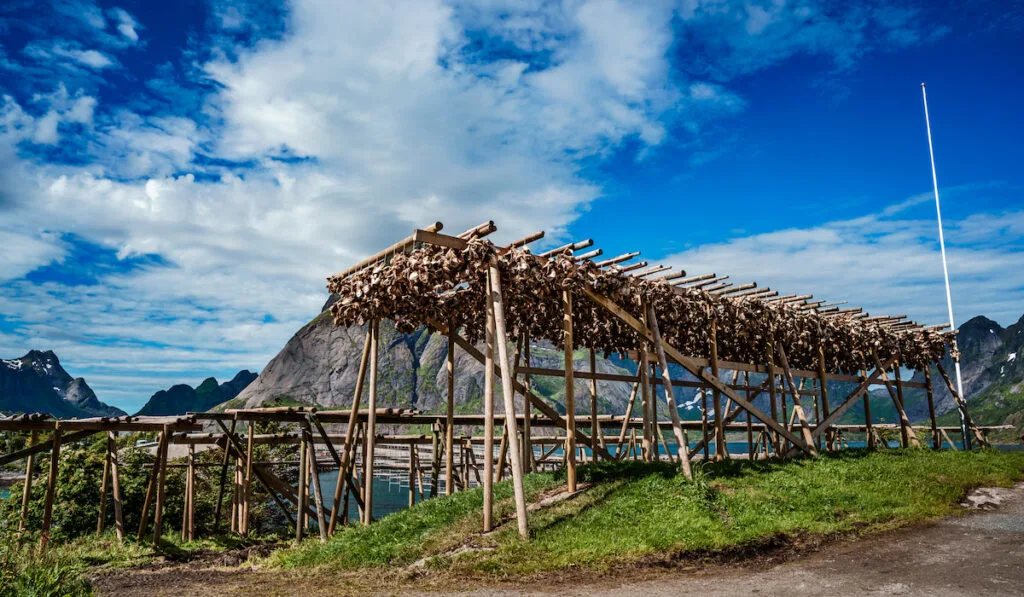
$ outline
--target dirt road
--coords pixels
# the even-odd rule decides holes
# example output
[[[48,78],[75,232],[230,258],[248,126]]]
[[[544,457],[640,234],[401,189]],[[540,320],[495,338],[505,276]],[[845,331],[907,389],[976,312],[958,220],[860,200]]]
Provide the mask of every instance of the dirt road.
[[[730,595],[827,595],[831,596],[900,595],[959,596],[964,595],[1024,595],[1024,483],[1012,489],[993,490],[991,502],[1000,502],[995,509],[944,520],[928,525],[828,545],[816,552],[767,569],[759,569],[733,565],[709,567],[698,572],[643,572],[644,580],[607,578],[589,583],[538,588],[502,585],[458,594],[476,597],[492,597],[500,595],[544,596],[563,595],[664,597],[691,594],[707,597]],[[217,570],[191,571],[186,569],[99,579],[100,595],[239,595],[246,594],[310,596],[344,594],[366,594],[367,586],[355,587],[340,579],[287,576],[280,573]],[[384,594],[405,593],[400,586],[378,587]],[[450,587],[439,593],[452,594]]]

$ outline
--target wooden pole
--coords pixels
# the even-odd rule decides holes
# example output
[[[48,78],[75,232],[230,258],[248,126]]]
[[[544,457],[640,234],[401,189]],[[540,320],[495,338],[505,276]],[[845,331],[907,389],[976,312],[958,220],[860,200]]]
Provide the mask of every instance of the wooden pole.
[[[913,444],[916,448],[921,446],[906,414],[904,406],[904,395],[903,386],[900,374],[900,365],[898,361],[894,368],[894,378],[899,406],[901,437],[904,448]]]
[[[297,509],[295,533],[295,543],[298,544],[302,541],[306,522],[306,494],[308,491],[308,471],[307,458],[308,446],[304,435],[299,444],[298,484],[297,487]]]
[[[432,439],[431,466],[431,485],[429,494],[431,498],[435,497],[437,493],[440,475],[442,446],[440,438],[440,422],[435,422],[431,425]]]
[[[155,503],[154,522],[154,534],[153,541],[154,547],[158,547],[162,538],[162,530],[165,490],[166,475],[170,434],[170,426],[164,425],[162,433],[161,441],[159,476]]]
[[[778,353],[784,372],[786,379],[791,391],[793,403],[793,408],[800,423],[803,441],[808,446],[811,456],[817,456],[816,442],[811,432],[806,415],[802,407],[799,391],[795,383],[783,345],[780,341],[778,344]]]
[[[649,382],[649,369],[648,353],[646,349],[646,342],[642,342],[641,347],[639,361],[639,383],[641,390],[642,422],[642,429],[643,433],[642,442],[642,457],[645,462],[652,462],[652,448],[657,446],[652,436],[653,429],[651,419],[651,386]]]
[[[215,506],[214,529],[215,533],[219,526],[220,522],[227,475],[227,468],[229,460],[230,448],[230,444],[227,436],[234,433],[236,424],[236,420],[233,419],[230,424],[230,428],[225,435],[224,444],[224,450],[219,481],[219,487],[217,499]]]
[[[196,478],[195,455],[195,444],[190,444],[188,449],[187,490],[187,532],[186,541],[195,541],[195,482]]]
[[[493,307],[495,330],[498,346],[498,354],[501,371],[505,414],[505,435],[508,439],[507,444],[516,441],[518,435],[515,406],[515,396],[512,380],[514,373],[508,354],[508,341],[500,276],[498,268],[493,262],[489,269],[491,284],[491,302]],[[521,538],[525,539],[529,537],[521,454],[518,449],[510,449],[510,456],[513,480],[514,495],[516,506],[518,530]]]
[[[249,529],[252,471],[254,444],[254,423],[250,421],[248,428],[248,436],[243,487],[242,513],[241,526],[240,530],[243,535],[248,536]]]
[[[484,401],[484,460],[483,483],[483,532],[490,532],[493,528],[493,493],[494,471],[494,369],[495,335],[494,306],[490,298],[492,290],[489,275],[486,282],[485,309],[486,313],[485,332],[485,343],[486,349],[485,356]]]
[[[715,443],[716,447],[714,456],[715,462],[722,461],[726,456],[725,437],[723,415],[721,405],[721,394],[716,387],[713,391],[713,402],[714,422],[715,426],[714,433]],[[710,361],[711,375],[719,379],[718,360],[717,333],[717,318],[713,318],[711,322],[710,333]]]
[[[453,476],[454,472],[454,402],[455,380],[455,342],[454,338],[455,330],[454,320],[450,320],[449,325],[447,343],[447,357],[446,361],[447,381],[446,419],[445,436],[445,455],[446,495],[452,495],[455,489]]]
[[[933,394],[932,384],[930,370],[930,365],[926,365],[924,368],[925,383],[931,430],[933,444],[933,448],[937,450],[941,448],[941,439],[937,431],[937,425]]]
[[[182,519],[180,537],[182,543],[188,541],[189,511],[189,503],[191,496],[190,484],[192,479],[191,476],[192,467],[189,463],[186,468],[185,479],[185,491],[183,501]],[[189,444],[190,455],[194,448],[194,444]],[[188,462],[191,463],[191,457]]]
[[[46,491],[44,501],[44,509],[40,540],[40,550],[45,550],[50,539],[50,528],[52,521],[52,515],[54,498],[58,479],[59,461],[62,437],[62,430],[59,422],[56,422],[54,430],[51,445],[51,457]]]
[[[749,411],[745,416],[748,450],[748,459],[752,461],[755,459],[756,452],[753,437],[752,421]],[[749,372],[744,370],[744,383],[749,389],[750,385]],[[746,393],[748,401],[752,402],[754,398],[752,391],[748,389]]]
[[[692,479],[692,473],[687,442],[682,430],[678,409],[674,396],[671,375],[667,365],[667,360],[664,350],[657,318],[653,306],[648,303],[647,307],[649,324],[654,340],[654,344],[661,372],[666,401],[670,415],[673,431],[677,446],[678,457],[684,474],[688,479]]]
[[[536,472],[536,466],[535,462],[532,438],[532,406],[528,396],[530,392],[531,382],[531,377],[529,373],[524,374],[523,385],[525,387],[524,398],[524,421],[523,430],[524,466],[528,472]],[[531,367],[530,338],[524,331],[523,338],[523,356],[526,367]]]
[[[590,396],[591,432],[591,443],[592,457],[596,462],[598,451],[600,432],[600,427],[597,419],[598,411],[597,388],[597,379],[592,374],[589,386]],[[589,356],[590,372],[596,375],[596,355],[592,343],[589,350]]]
[[[316,449],[313,440],[312,430],[308,420],[304,425],[303,433],[308,446],[308,459],[309,473],[312,477],[312,481],[317,517],[318,530],[321,543],[326,543],[328,538],[328,525],[324,513],[325,509],[316,454]]]
[[[779,408],[777,392],[777,380],[774,362],[774,350],[769,342],[767,349],[767,355],[768,386],[770,402],[770,416],[775,421],[779,421]],[[770,434],[772,439],[773,449],[777,455],[781,452],[781,439],[778,433],[771,431]]]
[[[576,465],[575,404],[573,341],[573,308],[571,291],[567,289],[563,291],[563,342],[565,373],[565,397],[567,442],[566,455],[567,488],[570,493],[577,491]]]
[[[710,457],[710,453],[709,449],[710,439],[707,392],[705,387],[700,388],[701,394],[701,405],[702,409],[701,418],[701,424],[703,440],[703,458],[706,462]]]
[[[101,535],[104,529],[105,524],[107,500],[108,480],[110,471],[111,457],[108,449],[105,457],[101,483],[98,515],[97,524],[97,535]]]
[[[124,535],[124,527],[119,470],[118,449],[116,440],[117,436],[117,432],[113,431],[108,431],[108,452],[111,456],[111,472],[112,498],[114,506],[115,522],[115,531],[118,543],[122,543]]]
[[[408,500],[407,502],[409,509],[415,505],[415,467],[414,444],[410,443],[408,446]]]
[[[27,458],[23,488],[23,492],[19,523],[19,531],[24,531],[27,525],[29,502],[30,504],[35,454],[31,453]],[[38,431],[33,430],[30,435],[29,447],[35,446],[38,440]]]
[[[825,364],[825,359],[824,348],[819,345],[817,364],[817,369],[822,410],[822,415],[824,419],[828,419],[830,412],[829,398],[827,382],[827,376]],[[825,446],[826,452],[834,449],[833,433],[825,429]]]
[[[144,536],[147,527],[149,510],[156,490],[157,479],[159,474],[160,462],[160,452],[163,440],[162,433],[158,438],[158,444],[153,465],[147,485],[147,489],[140,518],[140,523],[137,535],[137,541],[141,542]]]
[[[866,446],[869,450],[875,448],[875,436],[872,425],[872,419],[870,401],[870,393],[866,390],[863,395],[866,437]],[[862,373],[866,379],[867,377],[867,373],[864,369]]]
[[[366,437],[366,448],[364,454],[364,501],[363,524],[368,525],[373,521],[373,472],[375,447],[378,368],[379,328],[379,321],[375,320],[372,324],[372,335],[370,351],[369,371],[370,377],[369,381],[368,408],[365,437]]]
[[[341,462],[333,498],[328,533],[332,536],[335,531],[342,494],[345,496],[345,505],[340,514],[347,521],[348,501],[348,493],[345,489],[352,476],[355,448],[354,440],[357,433],[357,427],[359,420],[359,408],[369,357],[373,332],[371,323],[367,328],[364,344],[357,376],[345,439],[341,456]],[[351,491],[355,491],[355,487],[348,486]]]

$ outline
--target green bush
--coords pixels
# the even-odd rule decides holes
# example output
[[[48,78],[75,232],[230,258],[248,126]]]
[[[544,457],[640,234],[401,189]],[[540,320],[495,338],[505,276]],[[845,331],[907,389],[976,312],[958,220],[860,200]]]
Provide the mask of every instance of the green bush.
[[[80,560],[58,552],[38,553],[34,545],[21,547],[16,541],[0,541],[0,596],[39,597],[87,597],[93,594],[90,584],[82,575],[86,565]]]

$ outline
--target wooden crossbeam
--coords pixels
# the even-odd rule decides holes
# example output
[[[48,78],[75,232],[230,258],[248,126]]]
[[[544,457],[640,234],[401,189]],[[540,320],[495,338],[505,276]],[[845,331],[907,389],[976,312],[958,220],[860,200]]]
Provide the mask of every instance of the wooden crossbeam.
[[[667,356],[694,375],[708,383],[731,399],[765,424],[803,450],[808,452],[809,448],[787,429],[730,388],[701,367],[697,361],[684,355],[668,343],[663,343],[663,347]],[[593,301],[615,315],[647,340],[653,342],[653,338],[649,329],[634,317],[611,300],[596,293],[585,286],[582,291]]]

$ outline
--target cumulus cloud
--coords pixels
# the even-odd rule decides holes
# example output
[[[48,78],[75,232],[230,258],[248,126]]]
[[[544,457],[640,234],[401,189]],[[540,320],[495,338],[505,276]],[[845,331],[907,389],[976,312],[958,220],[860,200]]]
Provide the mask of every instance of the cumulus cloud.
[[[733,282],[757,281],[761,287],[770,287],[784,294],[815,292],[818,299],[849,300],[852,306],[861,306],[874,314],[905,314],[926,324],[947,322],[945,295],[935,219],[924,211],[921,218],[890,218],[885,209],[880,214],[804,228],[796,228],[734,238],[718,243],[708,244],[666,257],[664,261],[695,273],[712,271],[730,275]],[[1008,324],[1020,318],[1019,289],[1024,287],[1024,270],[1020,266],[1024,253],[1024,211],[1011,211],[1006,213],[977,215],[958,222],[945,222],[949,269],[954,303],[960,321],[980,313]]]
[[[545,228],[551,244],[564,239],[567,228],[603,190],[585,175],[584,163],[613,155],[629,142],[642,156],[672,139],[697,143],[707,123],[744,109],[747,102],[728,81],[798,53],[825,55],[841,66],[884,44],[913,43],[913,20],[852,9],[827,12],[808,4],[594,0],[589,2],[390,0],[367,4],[294,0],[285,16],[231,0],[214,3],[211,21],[221,27],[205,42],[213,46],[189,67],[196,80],[195,109],[156,114],[53,86],[30,102],[5,96],[0,107],[0,207],[17,228],[0,228],[0,240],[20,245],[0,262],[6,327],[0,331],[0,355],[15,355],[31,347],[53,348],[87,377],[102,398],[136,404],[160,387],[214,370],[261,367],[294,331],[316,314],[325,297],[324,278],[414,229],[439,218],[454,232],[493,218],[502,227],[495,240],[508,240]],[[781,261],[806,259],[810,272],[829,266],[818,253],[849,250],[863,264],[874,240],[858,239],[856,226],[837,224],[714,245],[672,257],[688,268],[723,266],[723,270],[831,292],[829,285],[729,262],[757,243]],[[91,41],[37,42],[23,53],[37,62],[52,60],[94,74],[119,68],[115,51],[142,48],[136,17],[117,7],[103,12],[90,3],[62,3],[62,9],[92,27]],[[69,232],[103,248],[126,267],[96,274],[97,283],[71,282],[59,276],[39,278],[39,272],[67,257]],[[78,162],[52,162],[17,155],[32,143],[60,147],[80,128]],[[880,216],[870,222],[891,259],[905,235]],[[149,92],[177,104],[183,89],[161,79],[146,82]],[[927,248],[923,228],[914,257],[924,264]],[[997,223],[976,222],[961,238]]]

